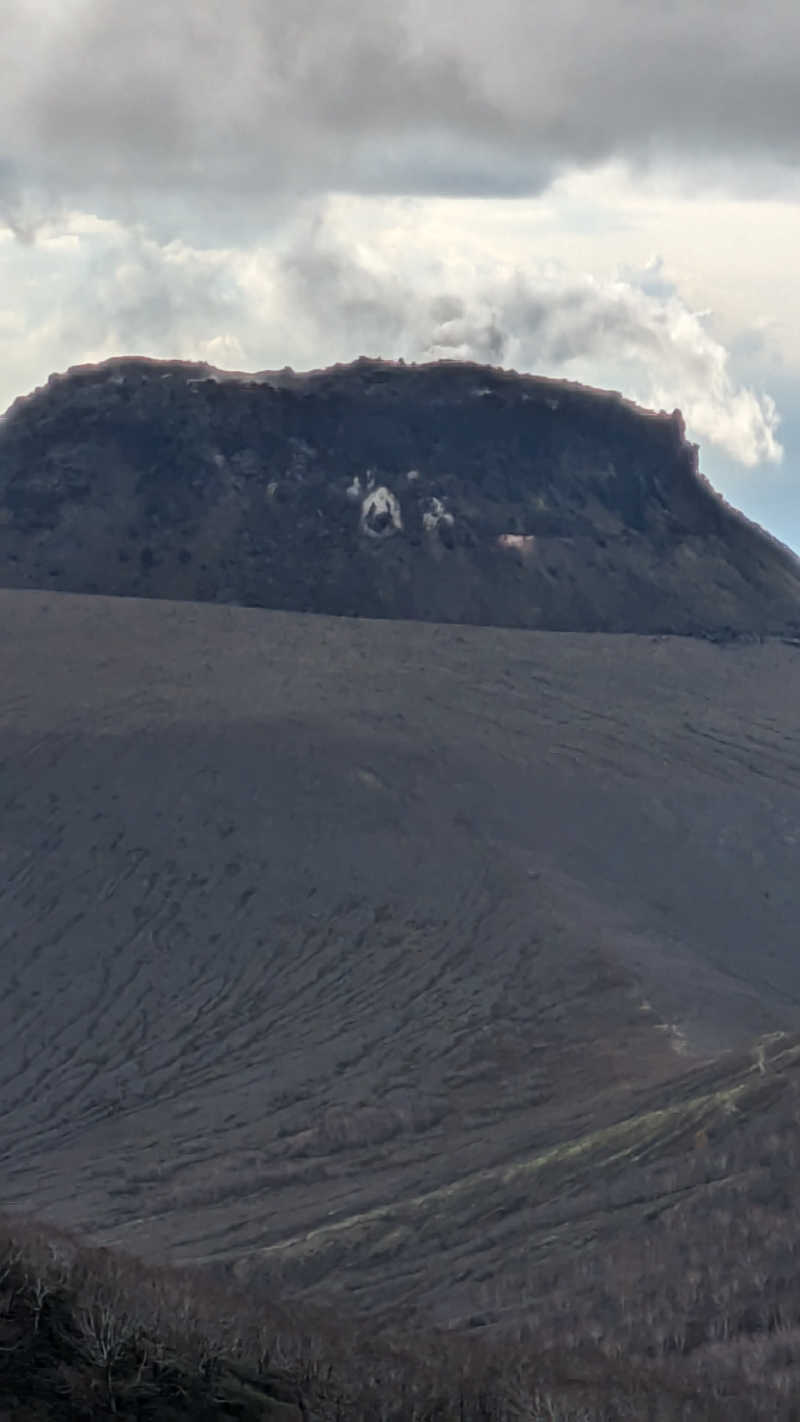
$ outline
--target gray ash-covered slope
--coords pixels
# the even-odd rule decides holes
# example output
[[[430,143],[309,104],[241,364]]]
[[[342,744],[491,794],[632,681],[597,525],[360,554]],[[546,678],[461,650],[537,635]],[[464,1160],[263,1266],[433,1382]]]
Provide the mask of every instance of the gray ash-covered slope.
[[[779,639],[719,645],[698,639],[541,632],[304,616],[270,611],[7,590],[0,592],[0,1162],[2,1202],[142,1252],[282,1272],[287,1286],[347,1294],[354,1305],[459,1319],[488,1306],[519,1318],[546,1297],[536,1269],[569,1249],[585,1263],[639,1238],[635,1277],[654,1278],[647,1213],[695,1202],[693,1236],[707,1257],[710,1203],[732,1178],[751,1194],[728,1208],[732,1219],[757,1219],[781,1160],[791,1174],[788,1213],[769,1226],[783,1250],[796,1213],[797,1122],[781,1138],[770,1113],[800,1101],[797,1049],[773,1034],[800,1032],[797,865],[800,836],[800,652]],[[706,1172],[696,1133],[729,1158]],[[750,1120],[767,1122],[757,1143],[743,1133]]]
[[[800,620],[800,565],[790,552],[727,506],[698,472],[696,447],[686,441],[681,415],[646,412],[614,393],[452,361],[418,366],[364,360],[304,376],[289,372],[231,375],[200,365],[129,358],[73,369],[12,406],[0,428],[0,585],[234,603],[290,610],[552,629],[706,633],[794,631]]]

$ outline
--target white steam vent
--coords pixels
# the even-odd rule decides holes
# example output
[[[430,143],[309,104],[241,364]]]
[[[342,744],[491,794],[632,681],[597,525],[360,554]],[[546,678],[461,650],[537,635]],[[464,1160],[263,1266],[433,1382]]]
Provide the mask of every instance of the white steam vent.
[[[385,538],[403,530],[402,512],[399,501],[393,492],[385,486],[378,486],[367,493],[362,502],[360,523],[362,532],[371,538]]]
[[[498,536],[497,543],[500,548],[520,552],[528,555],[534,551],[536,540],[534,535],[511,533],[506,533]]]
[[[427,506],[423,512],[423,527],[425,531],[431,533],[436,531],[440,525],[452,526],[454,522],[454,517],[446,508],[444,502],[436,497],[432,497],[428,502]]]

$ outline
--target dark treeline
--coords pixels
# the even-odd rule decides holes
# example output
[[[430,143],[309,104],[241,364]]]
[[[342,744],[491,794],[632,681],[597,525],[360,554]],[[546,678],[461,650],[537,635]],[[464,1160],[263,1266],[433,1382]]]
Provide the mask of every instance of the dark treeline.
[[[328,1422],[348,1418],[377,1422],[513,1422],[523,1419],[712,1419],[789,1418],[797,1415],[800,1289],[780,1316],[744,1316],[730,1297],[706,1300],[708,1312],[728,1319],[725,1334],[694,1348],[686,1330],[664,1330],[661,1316],[681,1317],[697,1281],[688,1282],[682,1298],[678,1280],[691,1270],[691,1250],[677,1242],[674,1270],[662,1283],[662,1309],[624,1296],[624,1278],[610,1294],[607,1279],[588,1276],[582,1282],[603,1325],[574,1338],[562,1280],[540,1304],[560,1345],[548,1347],[533,1321],[516,1337],[428,1331],[410,1335],[289,1304],[279,1305],[265,1287],[243,1291],[195,1271],[153,1268],[125,1255],[81,1245],[65,1234],[9,1219],[0,1232],[0,1417],[26,1422],[42,1418],[267,1419],[271,1422]]]

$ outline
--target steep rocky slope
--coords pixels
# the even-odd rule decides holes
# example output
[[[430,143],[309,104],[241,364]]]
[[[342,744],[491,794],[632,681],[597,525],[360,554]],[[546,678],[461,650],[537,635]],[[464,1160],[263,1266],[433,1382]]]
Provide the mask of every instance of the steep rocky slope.
[[[701,633],[794,631],[800,623],[800,565],[788,551],[726,506],[698,474],[696,448],[686,442],[681,416],[645,412],[613,393],[461,363],[408,366],[369,361],[302,376],[289,372],[234,377],[202,365],[122,359],[72,370],[13,406],[0,426],[0,585],[224,602],[304,611],[556,629]]]
[[[539,1268],[593,1267],[621,1243],[630,1248],[626,1278],[652,1281],[656,1228],[641,1221],[695,1203],[691,1241],[706,1250],[709,1203],[742,1186],[745,1206],[728,1203],[713,1249],[747,1257],[729,1221],[755,1226],[780,1168],[797,1169],[797,1051],[771,1034],[800,1031],[796,866],[800,827],[800,652],[778,641],[720,646],[693,639],[534,632],[313,617],[233,608],[10,591],[0,593],[0,1133],[4,1202],[144,1253],[280,1272],[287,1287],[348,1294],[351,1306],[451,1321],[524,1317],[542,1302]],[[786,1251],[789,1226],[782,1216],[765,1234]],[[658,1248],[677,1248],[672,1213]],[[761,1134],[737,1147],[751,1118]]]

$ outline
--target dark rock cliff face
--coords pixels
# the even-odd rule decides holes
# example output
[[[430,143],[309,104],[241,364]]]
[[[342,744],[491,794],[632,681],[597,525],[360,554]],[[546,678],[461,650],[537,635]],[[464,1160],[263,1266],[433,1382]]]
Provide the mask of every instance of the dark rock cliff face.
[[[562,629],[712,634],[794,632],[800,623],[800,564],[787,550],[728,507],[698,474],[696,447],[686,442],[681,416],[649,413],[608,392],[461,363],[409,366],[367,360],[307,375],[284,372],[235,377],[194,363],[122,359],[72,370],[12,406],[0,428],[0,585],[200,600],[339,614]]]

